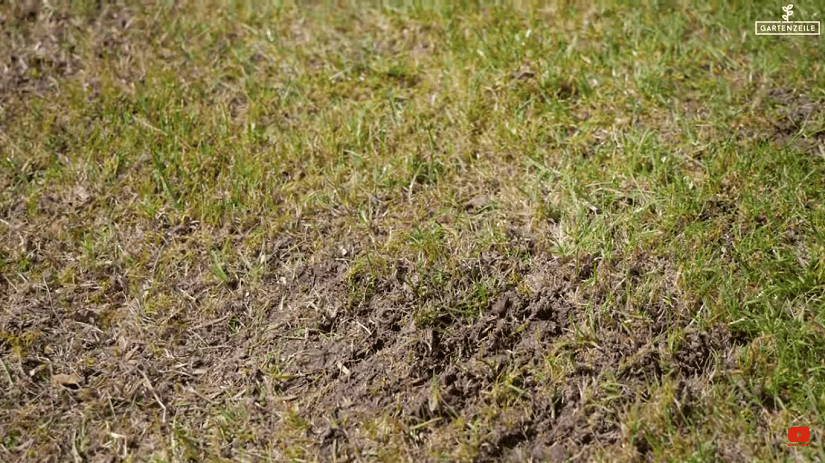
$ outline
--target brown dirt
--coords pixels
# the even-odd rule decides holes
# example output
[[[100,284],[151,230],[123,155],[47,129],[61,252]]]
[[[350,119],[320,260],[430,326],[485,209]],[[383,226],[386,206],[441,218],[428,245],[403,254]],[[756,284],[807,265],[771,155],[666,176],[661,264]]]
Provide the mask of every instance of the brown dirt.
[[[760,100],[766,113],[774,116],[769,119],[770,126],[763,132],[769,134],[768,141],[779,148],[787,146],[807,155],[818,156],[825,156],[822,146],[825,141],[825,111],[823,111],[821,102],[812,101],[810,96],[795,89],[783,88],[770,88]]]
[[[301,413],[310,424],[313,452],[328,458],[358,455],[361,450],[351,437],[363,419],[390,413],[406,430],[435,419],[443,423],[460,418],[469,423],[496,403],[493,394],[506,376],[518,393],[510,399],[511,410],[492,420],[490,430],[475,461],[523,460],[527,454],[539,460],[567,455],[574,461],[586,461],[588,447],[616,443],[620,437],[617,412],[621,403],[649,394],[648,387],[659,383],[664,375],[679,379],[679,392],[687,414],[698,386],[697,378],[713,367],[713,354],[731,348],[731,340],[720,326],[701,332],[691,326],[686,312],[673,311],[672,300],[654,301],[631,332],[624,331],[619,323],[620,314],[596,303],[601,325],[588,340],[579,340],[575,330],[585,324],[586,315],[575,293],[581,289],[581,262],[562,264],[551,255],[536,254],[523,275],[529,290],[507,289],[476,319],[461,319],[446,315],[423,327],[414,320],[415,307],[427,302],[418,300],[401,276],[404,266],[399,264],[396,277],[387,276],[376,283],[375,295],[348,307],[342,295],[347,292],[347,265],[330,257],[327,261],[304,267],[286,287],[285,295],[307,294],[311,297],[287,298],[282,312],[273,315],[282,323],[303,329],[303,336],[278,336],[265,349],[275,348],[282,359],[291,359],[280,373],[289,378],[272,385],[281,395],[301,397]],[[561,381],[551,384],[530,374],[552,355],[569,357],[574,366]],[[607,392],[598,388],[585,397],[580,385],[611,378],[620,392],[615,409],[594,411],[592,405],[599,402]],[[668,354],[661,334],[680,325],[686,330],[683,346]],[[506,267],[507,258],[493,254],[479,260],[478,267]],[[642,258],[636,265],[656,267]],[[337,422],[351,425],[329,425],[330,415]],[[638,452],[646,453],[643,443]]]
[[[695,328],[688,310],[663,288],[661,300],[651,300],[642,314],[627,314],[600,300],[603,290],[582,285],[589,274],[627,267],[628,288],[643,274],[672,272],[665,262],[642,255],[604,260],[595,255],[565,262],[537,249],[520,263],[492,249],[467,264],[466,279],[483,274],[517,274],[522,285],[501,285],[498,295],[475,317],[446,311],[422,320],[419,310],[438,299],[438,293],[415,290],[434,281],[401,261],[371,284],[351,266],[360,253],[329,250],[307,260],[299,240],[286,236],[271,241],[271,270],[263,286],[252,294],[241,281],[216,284],[204,275],[156,284],[152,289],[171,298],[168,308],[152,313],[141,307],[143,285],[134,284],[115,264],[81,276],[75,285],[52,280],[18,287],[4,283],[3,305],[10,308],[0,316],[5,375],[13,386],[0,405],[11,414],[19,442],[13,453],[19,459],[36,444],[39,455],[83,455],[104,461],[123,451],[144,458],[169,445],[162,436],[177,433],[184,457],[248,458],[267,446],[268,433],[297,426],[308,452],[326,461],[349,461],[378,448],[359,423],[379,416],[388,417],[412,449],[458,420],[468,424],[483,419],[486,427],[475,461],[564,461],[586,461],[592,449],[622,444],[618,413],[624,404],[646,396],[665,376],[678,381],[681,412],[688,420],[703,377],[714,367],[714,353],[729,352],[733,342],[722,327]],[[263,431],[254,435],[231,435],[235,425],[209,423],[220,409],[243,414],[235,418]],[[160,226],[167,247],[173,249],[200,228],[197,223]],[[680,346],[669,350],[661,334],[680,327],[685,333]],[[215,439],[186,440],[185,429],[211,429]],[[556,378],[536,377],[534,372],[547,371],[546,362],[561,362]],[[192,318],[191,314],[204,314],[210,301],[223,301],[209,318]],[[71,437],[82,427],[89,435],[81,450]],[[650,450],[643,438],[634,444],[640,457]],[[413,459],[427,462],[434,457],[422,449]],[[47,435],[40,434],[46,416],[52,421]],[[373,291],[359,292],[352,288],[372,285]]]

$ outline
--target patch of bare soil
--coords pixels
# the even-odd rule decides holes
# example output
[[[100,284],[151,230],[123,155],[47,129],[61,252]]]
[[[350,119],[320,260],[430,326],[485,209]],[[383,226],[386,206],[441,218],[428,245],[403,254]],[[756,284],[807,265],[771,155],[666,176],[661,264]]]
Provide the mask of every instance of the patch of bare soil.
[[[807,155],[825,156],[825,152],[822,147],[825,142],[825,112],[823,112],[821,102],[812,101],[811,97],[795,89],[783,88],[774,88],[769,90],[761,100],[763,105],[768,106],[767,113],[775,115],[770,121],[771,126],[768,130],[770,142],[779,147],[789,146]]]
[[[4,46],[0,47],[0,107],[35,96],[42,96],[57,89],[59,79],[84,73],[84,63],[94,62],[94,58],[79,55],[81,47],[75,43],[90,29],[95,31],[90,49],[97,57],[106,54],[120,54],[131,57],[138,54],[125,37],[134,29],[133,15],[128,8],[99,3],[94,6],[90,3],[85,17],[71,16],[60,8],[38,0],[27,0],[18,2],[0,3],[0,41]],[[126,81],[133,80],[133,76],[119,69],[115,71],[116,78]],[[82,82],[87,91],[94,92],[94,82],[87,79]],[[0,109],[0,124],[4,123]],[[136,66],[125,66],[130,69]]]
[[[622,280],[602,278],[606,285],[621,281],[628,294],[644,275],[672,273],[667,263],[644,255],[605,259],[593,255],[566,262],[522,243],[518,260],[494,248],[463,264],[462,276],[440,292],[434,275],[422,274],[406,262],[397,262],[388,274],[372,280],[352,267],[361,253],[356,245],[340,247],[312,258],[298,237],[285,235],[273,240],[268,250],[270,271],[261,287],[247,288],[243,278],[216,284],[206,268],[191,268],[171,281],[136,281],[117,263],[79,274],[71,282],[52,277],[22,286],[1,279],[0,349],[6,393],[1,399],[4,460],[63,461],[74,457],[91,461],[114,461],[126,455],[193,460],[208,458],[253,459],[262,454],[288,459],[287,449],[298,445],[322,461],[352,461],[381,452],[381,446],[390,440],[408,449],[410,461],[432,461],[437,448],[449,453],[456,447],[436,441],[442,433],[459,432],[467,436],[474,425],[479,445],[472,461],[587,461],[594,450],[613,445],[633,445],[639,458],[651,450],[645,439],[622,444],[619,414],[624,404],[635,403],[667,376],[678,382],[679,416],[688,421],[699,408],[701,378],[714,368],[714,353],[728,351],[734,343],[723,328],[697,329],[689,310],[665,287],[637,313],[627,313],[605,299],[605,287],[583,284],[589,276],[618,272],[628,276]],[[160,223],[142,238],[153,245],[143,249],[134,229],[117,237],[153,262],[159,253],[198,249],[198,234],[207,232],[196,222]],[[472,281],[495,275],[507,275],[496,296],[475,317],[450,310],[463,302],[446,297]],[[23,243],[24,250],[8,245],[5,253],[28,252],[36,259],[70,260],[68,250]],[[669,348],[663,334],[678,328],[686,333],[680,345]],[[385,429],[366,429],[363,424],[379,417],[388,425]],[[421,317],[421,307],[445,305],[435,316]],[[19,228],[7,231],[8,238],[32,232]],[[243,235],[229,237],[242,247]]]
[[[697,378],[713,368],[713,355],[733,346],[729,337],[721,326],[701,331],[691,326],[689,313],[669,296],[649,304],[642,316],[626,314],[599,300],[593,306],[598,320],[596,328],[583,335],[589,320],[580,295],[582,280],[593,274],[593,256],[564,264],[551,255],[536,254],[522,271],[529,288],[506,288],[475,320],[445,316],[423,326],[415,320],[414,311],[421,304],[403,277],[388,277],[377,282],[375,295],[347,309],[341,295],[346,292],[346,265],[332,260],[303,269],[292,282],[287,293],[313,295],[305,304],[287,304],[291,313],[277,315],[306,320],[307,310],[314,313],[313,323],[303,322],[303,335],[276,341],[281,358],[288,360],[276,388],[284,395],[301,397],[300,408],[310,425],[313,449],[327,459],[358,456],[368,449],[358,447],[358,422],[371,417],[391,415],[409,432],[411,442],[425,440],[432,429],[460,418],[470,424],[493,408],[504,412],[492,418],[475,461],[527,460],[586,461],[592,448],[616,443],[620,437],[618,415],[622,404],[649,394],[651,385],[659,384],[664,376],[680,379],[678,394],[685,408],[679,412],[688,414],[698,386]],[[557,382],[535,375],[556,357],[571,360]],[[640,256],[631,270],[631,280],[648,271],[666,271],[661,265]],[[674,351],[667,348],[662,334],[679,326],[685,330],[684,343]],[[477,267],[502,268],[512,265],[506,257],[492,253],[479,258]],[[612,408],[597,407],[609,393],[616,395]],[[608,378],[617,390],[609,391],[599,386]],[[642,440],[637,451],[642,454],[650,450]],[[415,458],[425,460],[431,457],[423,453]],[[399,263],[398,274],[406,271]]]

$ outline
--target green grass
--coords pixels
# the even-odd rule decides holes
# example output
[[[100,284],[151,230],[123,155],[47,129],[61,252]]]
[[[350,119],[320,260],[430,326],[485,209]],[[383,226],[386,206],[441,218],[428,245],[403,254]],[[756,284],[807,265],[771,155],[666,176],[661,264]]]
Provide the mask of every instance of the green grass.
[[[821,459],[825,394],[825,195],[825,44],[819,37],[754,36],[752,22],[780,19],[780,4],[731,2],[523,2],[517,5],[489,2],[323,2],[305,5],[217,1],[209,2],[129,2],[101,7],[91,2],[51,2],[30,18],[14,6],[2,5],[0,115],[0,345],[3,384],[0,459],[90,458],[103,453],[134,461],[330,461],[346,457],[382,461],[491,461],[505,459],[550,458],[554,442],[580,461],[788,461]],[[485,336],[522,340],[492,353],[475,329],[505,294],[519,295],[526,306],[544,301],[570,309],[539,354],[525,347],[542,336],[526,318],[488,327]],[[336,416],[323,400],[341,392],[340,378],[362,378],[373,363],[388,372]],[[87,380],[80,392],[53,389],[47,376],[76,371]],[[461,381],[480,381],[471,399],[451,399],[447,379],[453,367]],[[787,426],[812,426],[812,447],[787,448]],[[352,356],[324,365],[312,352],[352,347]],[[822,20],[814,3],[795,6],[794,20]],[[392,377],[430,377],[422,384],[398,382]],[[566,431],[551,424],[579,416]],[[568,283],[551,286],[554,273]],[[366,396],[387,398],[376,407]]]

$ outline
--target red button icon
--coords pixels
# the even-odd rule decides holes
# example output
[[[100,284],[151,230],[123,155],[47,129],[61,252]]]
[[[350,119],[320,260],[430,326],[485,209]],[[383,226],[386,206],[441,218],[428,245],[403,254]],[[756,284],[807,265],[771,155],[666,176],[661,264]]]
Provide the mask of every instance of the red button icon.
[[[807,427],[790,427],[788,431],[788,441],[795,443],[802,443],[810,441],[810,429]]]

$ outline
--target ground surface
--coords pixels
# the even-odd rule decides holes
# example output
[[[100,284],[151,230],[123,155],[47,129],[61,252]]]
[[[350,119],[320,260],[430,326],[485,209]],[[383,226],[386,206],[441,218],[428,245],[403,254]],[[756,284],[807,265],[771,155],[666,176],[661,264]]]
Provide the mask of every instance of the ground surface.
[[[377,8],[350,4],[294,7],[238,2],[52,2],[0,3],[0,411],[0,461],[821,461],[825,402],[825,91],[821,37],[756,37],[752,21],[780,19],[779,6],[681,4],[677,7],[543,2],[541,7]],[[811,447],[788,447],[788,426],[811,426]],[[794,20],[819,20],[825,11],[797,4]]]

